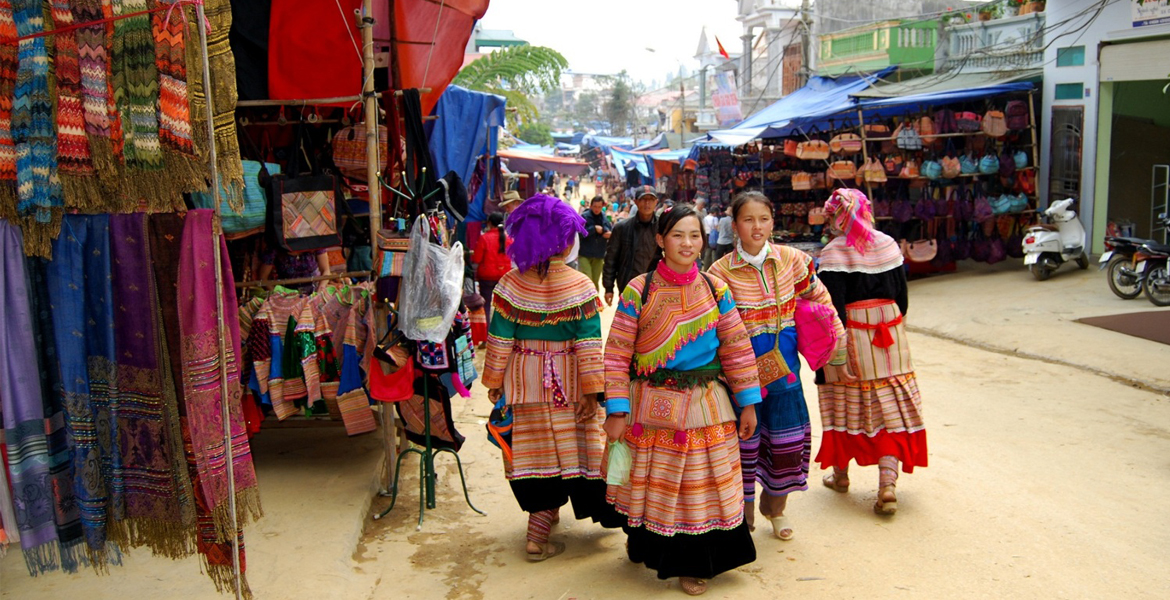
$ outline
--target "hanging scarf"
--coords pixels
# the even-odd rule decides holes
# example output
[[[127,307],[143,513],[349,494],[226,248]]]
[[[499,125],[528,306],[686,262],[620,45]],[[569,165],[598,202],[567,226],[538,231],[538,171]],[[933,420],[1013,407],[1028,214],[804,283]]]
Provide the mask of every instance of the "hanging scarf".
[[[229,43],[232,16],[230,0],[204,0],[204,11],[211,28],[206,34],[210,79],[215,93],[212,120],[217,153],[218,172],[224,188],[229,192],[227,200],[233,211],[238,213],[243,211],[243,172],[235,123],[236,77],[235,63]],[[186,44],[189,104],[193,139],[200,155],[208,155],[206,100],[203,83],[202,62],[200,43]],[[189,11],[194,9],[184,6],[180,10]]]
[[[87,560],[99,571],[107,570],[109,564],[120,564],[117,544],[126,541],[125,531],[119,527],[123,511],[121,491],[124,487],[116,437],[116,382],[109,241],[109,217],[105,215],[66,215],[62,225],[63,231],[54,244],[54,259],[48,263],[49,297],[53,307],[53,331],[69,432],[75,445],[73,455],[74,487],[86,544]]]
[[[57,170],[57,144],[53,123],[53,100],[49,92],[49,61],[44,37],[21,40],[18,47],[19,64],[13,100],[12,128],[17,160],[18,212],[23,215],[35,215],[36,222],[46,224],[51,222],[54,210],[63,206],[60,183]],[[41,0],[13,0],[14,18],[18,36],[25,36],[43,32],[44,27]]]
[[[68,32],[54,37],[54,62],[56,79],[57,107],[58,164],[66,205],[73,208],[84,208],[101,204],[103,196],[95,175],[89,141],[85,131],[85,118],[79,50],[76,32]],[[52,0],[50,12],[55,28],[62,29],[69,27],[75,22],[68,0]]]
[[[164,149],[191,158],[196,157],[192,137],[188,100],[186,60],[186,28],[183,15],[164,11],[154,13],[152,32],[155,44],[155,57],[159,80],[159,136]],[[164,5],[171,2],[153,0],[152,6]]]
[[[52,310],[49,299],[47,271],[47,262],[40,258],[27,258],[26,265],[30,283],[38,366],[42,391],[45,395],[45,409],[49,459],[49,476],[56,513],[56,526],[62,570],[71,573],[76,572],[80,564],[87,564],[86,545],[74,485],[75,481],[73,459],[75,447],[68,428],[61,383],[58,376],[56,344],[54,340]]]
[[[222,292],[225,311],[233,311],[235,297],[230,262],[223,238],[213,235],[213,210],[194,210],[187,213],[183,231],[179,273],[179,310],[183,371],[183,394],[198,482],[213,522],[216,543],[230,541],[230,535],[239,535],[238,529],[232,529],[221,404],[228,403],[235,482],[236,514],[239,528],[262,514],[256,480],[242,411],[239,375],[240,337],[237,318],[224,318],[227,331],[227,397],[222,397],[219,349],[220,330],[217,324],[214,249],[211,244],[221,244],[220,268],[226,285]],[[201,526],[200,538],[210,539]],[[234,317],[233,312],[227,312],[224,317]]]
[[[12,136],[12,100],[15,90],[16,79],[19,63],[17,46],[13,44],[0,44],[0,217],[11,218],[15,216],[17,170],[15,145]],[[0,39],[15,39],[17,35],[11,0],[0,0]]]
[[[115,104],[110,79],[109,45],[112,38],[113,23],[101,23],[80,27],[75,33],[78,50],[85,129],[90,142],[93,164],[102,181],[114,188],[121,177],[120,166],[122,161],[124,140],[121,120]],[[74,21],[78,23],[93,23],[109,17],[113,14],[108,0],[68,0]]]
[[[126,460],[123,468],[125,515],[132,545],[147,545],[157,554],[178,559],[191,553],[192,531],[184,520],[183,507],[191,508],[189,477],[173,478],[175,466],[184,466],[177,411],[166,411],[160,353],[157,300],[146,228],[146,215],[142,213],[111,215],[110,226],[115,324],[114,334],[117,357],[119,408],[117,423],[120,455],[135,460]]]
[[[137,205],[143,200],[149,201],[153,208],[165,209],[174,192],[168,180],[159,139],[158,106],[159,94],[158,79],[150,15],[145,14],[115,20],[111,53],[111,83],[113,87],[115,104],[122,120],[126,142],[123,149],[129,187],[123,185],[123,189]],[[114,16],[128,15],[146,10],[148,0],[111,0]],[[160,208],[152,205],[157,202],[165,203]]]
[[[49,474],[48,446],[45,434],[45,417],[39,379],[35,374],[37,367],[31,313],[20,230],[5,220],[0,220],[0,305],[0,412],[3,416],[4,434],[8,452],[7,468],[12,478],[13,504],[19,537],[30,576],[57,568],[57,535]],[[0,494],[9,494],[6,486]]]
[[[164,372],[182,373],[182,359],[178,291],[179,262],[184,224],[183,216],[164,213],[149,215],[150,250],[156,280],[160,311],[160,332],[163,338],[162,348],[164,356]],[[190,422],[182,383],[169,378],[164,383],[164,395],[169,394],[178,398],[184,464],[182,468],[191,482],[196,518],[196,548],[200,555],[203,568],[221,593],[234,590],[233,582],[232,547],[230,538],[220,538],[205,495],[190,434]],[[245,573],[245,554],[241,529],[236,533],[240,543],[241,574]],[[252,596],[246,580],[242,579],[241,591],[246,598]]]

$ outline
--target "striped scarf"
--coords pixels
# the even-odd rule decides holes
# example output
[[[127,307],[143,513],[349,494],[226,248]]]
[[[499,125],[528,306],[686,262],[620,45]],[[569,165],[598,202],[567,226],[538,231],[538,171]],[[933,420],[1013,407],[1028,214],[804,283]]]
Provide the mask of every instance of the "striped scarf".
[[[0,215],[15,216],[16,182],[17,178],[16,153],[12,135],[12,99],[14,94],[18,65],[18,47],[11,44],[0,44],[0,205],[12,204],[10,208],[6,206],[0,206]],[[11,0],[0,0],[0,39],[15,39],[17,35]]]
[[[61,187],[57,171],[57,145],[53,122],[53,99],[49,92],[49,61],[44,38],[30,38],[18,43],[18,66],[13,103],[12,126],[17,159],[18,211],[21,215],[34,215],[37,223],[51,223],[54,210],[63,206]],[[32,35],[44,31],[44,20],[41,2],[37,0],[13,0],[14,20],[18,36]]]
[[[122,148],[124,141],[121,118],[114,103],[110,75],[111,67],[108,47],[113,31],[111,22],[82,27],[76,31],[81,80],[85,126],[92,148],[94,164],[104,180],[109,180],[119,177],[118,166],[122,159]],[[109,0],[70,0],[69,4],[75,21],[80,23],[95,22],[113,15]]]
[[[124,148],[125,162],[130,169],[156,174],[164,168],[158,132],[158,75],[154,57],[154,42],[151,30],[151,18],[148,14],[115,20],[111,56],[112,76],[115,104],[125,126],[126,144]],[[147,10],[147,0],[112,0],[113,15],[119,16]]]
[[[71,32],[55,36],[55,62],[57,105],[58,158],[60,173],[65,187],[66,203],[70,206],[83,206],[74,188],[83,182],[73,182],[71,178],[84,178],[95,184],[93,177],[95,173],[89,143],[85,130],[85,114],[82,93],[81,71],[77,35]],[[71,26],[75,20],[68,0],[52,0],[50,13],[55,27],[59,29]]]
[[[189,157],[195,156],[191,127],[188,98],[186,58],[186,27],[183,14],[164,11],[153,14],[153,34],[155,45],[156,64],[159,76],[159,130],[160,140],[164,149]],[[154,6],[170,4],[175,0],[153,0]]]
[[[229,44],[232,16],[230,0],[204,0],[205,14],[211,26],[207,39],[210,79],[215,91],[212,121],[217,153],[218,172],[224,187],[229,193],[227,200],[234,213],[243,212],[243,169],[240,157],[235,117],[235,108],[237,95],[235,62]],[[186,44],[186,52],[191,123],[195,144],[201,155],[207,155],[208,141],[207,136],[206,97],[203,87],[202,61],[199,44]],[[184,6],[181,10],[190,11],[194,9]]]

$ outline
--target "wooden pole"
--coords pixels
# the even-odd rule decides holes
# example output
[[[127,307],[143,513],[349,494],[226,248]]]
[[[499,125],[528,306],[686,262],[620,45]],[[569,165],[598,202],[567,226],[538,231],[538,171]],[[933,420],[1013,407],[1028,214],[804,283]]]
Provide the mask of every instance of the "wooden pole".
[[[234,593],[237,600],[242,599],[241,582],[242,584],[234,469],[234,450],[232,440],[227,364],[228,354],[226,346],[229,336],[225,321],[224,290],[221,249],[222,233],[220,218],[220,188],[218,172],[216,142],[214,127],[214,87],[210,71],[204,7],[201,2],[196,4],[196,26],[199,30],[202,67],[202,73],[209,146],[209,166],[214,213],[213,226],[213,254],[215,276],[216,314],[219,333],[218,356],[220,387],[221,416],[223,431],[228,489],[229,511],[231,522],[231,539]]]
[[[1037,136],[1037,129],[1034,110],[1034,91],[1029,91],[1028,96],[1030,132],[1032,144],[1032,165],[1035,175],[1038,180],[1041,175],[1039,159],[1039,146]],[[1041,205],[1039,195],[1040,185],[1037,180],[1035,189],[1037,194],[1035,208],[1039,209]]]
[[[858,108],[858,125],[862,142],[863,166],[869,161],[866,135],[864,123],[863,111]],[[866,178],[865,183],[867,196],[870,200],[872,205],[873,199],[872,186],[870,181]]]

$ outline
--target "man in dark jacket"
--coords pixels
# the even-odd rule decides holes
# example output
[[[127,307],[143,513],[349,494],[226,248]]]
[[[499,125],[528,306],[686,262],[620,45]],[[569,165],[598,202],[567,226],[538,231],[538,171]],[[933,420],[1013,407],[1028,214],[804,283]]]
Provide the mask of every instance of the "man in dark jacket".
[[[589,209],[583,214],[587,235],[580,236],[579,261],[579,270],[589,277],[596,288],[602,273],[607,247],[608,240],[611,236],[612,225],[609,219],[603,212],[605,202],[603,196],[595,196],[592,200]]]
[[[638,212],[614,226],[607,248],[603,270],[603,290],[607,304],[612,304],[615,286],[619,295],[633,278],[648,271],[659,250],[656,239],[658,196],[652,186],[641,186],[634,194]]]

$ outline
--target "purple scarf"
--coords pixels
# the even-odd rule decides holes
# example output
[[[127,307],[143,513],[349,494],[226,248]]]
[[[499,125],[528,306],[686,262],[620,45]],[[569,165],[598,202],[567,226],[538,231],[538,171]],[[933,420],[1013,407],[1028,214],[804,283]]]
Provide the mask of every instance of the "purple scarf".
[[[8,455],[7,466],[14,492],[11,503],[14,509],[17,530],[29,573],[33,575],[57,568],[57,534],[49,472],[48,442],[45,433],[45,418],[27,281],[21,231],[6,220],[0,219],[0,264],[4,270],[0,274],[0,406]],[[0,494],[9,494],[9,489],[3,488]]]

